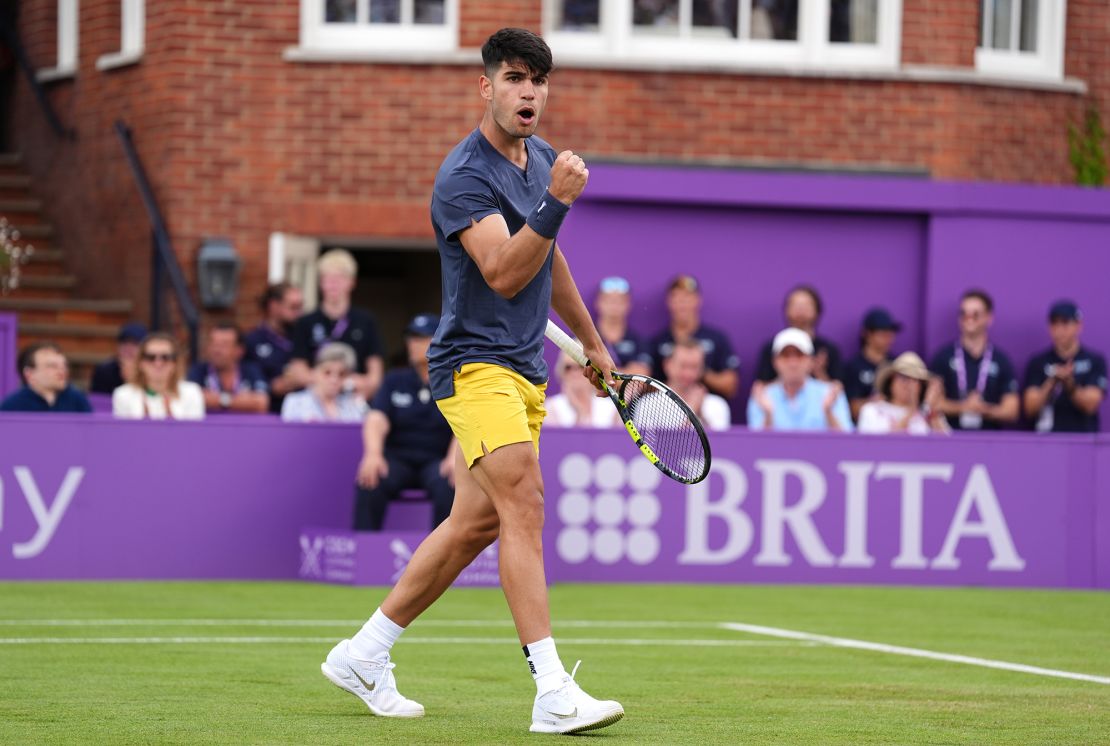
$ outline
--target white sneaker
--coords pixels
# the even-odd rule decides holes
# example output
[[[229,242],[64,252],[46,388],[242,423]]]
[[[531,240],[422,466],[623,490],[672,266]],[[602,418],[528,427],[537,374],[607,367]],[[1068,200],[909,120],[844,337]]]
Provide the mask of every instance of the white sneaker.
[[[398,692],[392,670],[395,666],[386,655],[384,661],[373,660],[369,661],[358,659],[352,656],[349,650],[349,640],[343,640],[334,647],[321,665],[321,672],[335,685],[353,694],[363,701],[374,715],[386,717],[415,718],[424,716],[424,706],[404,697]]]
[[[585,693],[573,679],[581,662],[577,662],[569,677],[565,678],[560,687],[536,697],[533,709],[531,732],[538,733],[571,734],[607,727],[622,719],[624,715],[623,707],[616,701],[600,701]]]

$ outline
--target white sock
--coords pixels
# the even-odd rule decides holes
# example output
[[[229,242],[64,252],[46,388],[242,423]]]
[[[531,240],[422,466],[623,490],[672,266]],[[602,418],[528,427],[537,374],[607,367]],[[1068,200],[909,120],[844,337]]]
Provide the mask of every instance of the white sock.
[[[543,694],[559,687],[567,675],[564,667],[558,655],[553,638],[550,636],[524,646],[523,650],[536,684],[538,694]]]
[[[379,607],[350,642],[349,650],[355,657],[365,660],[371,660],[377,657],[387,655],[393,645],[401,635],[405,628],[397,625],[386,616]]]

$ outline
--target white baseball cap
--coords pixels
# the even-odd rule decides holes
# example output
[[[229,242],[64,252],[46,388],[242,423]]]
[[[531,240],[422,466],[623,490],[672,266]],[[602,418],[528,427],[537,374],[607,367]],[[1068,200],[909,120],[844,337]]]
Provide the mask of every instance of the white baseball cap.
[[[814,355],[814,350],[813,343],[808,333],[798,328],[788,328],[779,332],[773,339],[772,348],[773,355],[778,356],[786,347],[794,347],[806,355]]]

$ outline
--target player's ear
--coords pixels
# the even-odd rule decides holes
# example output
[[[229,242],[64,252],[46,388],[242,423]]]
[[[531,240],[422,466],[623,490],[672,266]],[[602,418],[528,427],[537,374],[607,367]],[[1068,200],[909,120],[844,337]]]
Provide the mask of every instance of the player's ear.
[[[479,87],[482,98],[488,101],[492,99],[492,80],[484,74],[479,77]]]

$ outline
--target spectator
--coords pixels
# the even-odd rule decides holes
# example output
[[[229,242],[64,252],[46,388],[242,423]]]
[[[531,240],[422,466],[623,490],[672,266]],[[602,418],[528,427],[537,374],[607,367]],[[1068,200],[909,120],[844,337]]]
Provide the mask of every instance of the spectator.
[[[56,412],[89,413],[92,409],[87,397],[68,382],[68,367],[66,359],[57,345],[51,342],[41,342],[29,345],[20,352],[17,361],[19,376],[24,385],[0,402],[0,411],[17,412]]]
[[[652,375],[660,379],[664,378],[663,361],[670,356],[676,341],[694,339],[704,348],[706,368],[702,382],[709,391],[726,399],[735,396],[739,383],[739,359],[733,352],[729,340],[721,331],[701,323],[700,314],[702,299],[699,282],[691,275],[679,275],[673,279],[668,288],[666,302],[670,317],[670,325],[653,339],[649,347],[654,361]]]
[[[253,363],[244,360],[245,350],[245,340],[241,331],[233,322],[218,322],[209,332],[206,348],[206,360],[195,363],[190,369],[187,379],[203,387],[206,412],[266,413],[269,407],[268,385],[260,368]]]
[[[294,326],[292,335],[293,345],[292,357],[286,372],[296,386],[308,386],[313,376],[309,367],[321,345],[330,341],[343,342],[353,349],[356,355],[355,364],[343,385],[345,390],[357,391],[362,398],[370,400],[382,382],[384,351],[375,319],[368,311],[351,305],[350,299],[357,277],[357,263],[350,253],[342,249],[334,249],[322,255],[317,262],[322,300],[319,309],[298,319]]]
[[[993,320],[993,301],[985,291],[975,289],[965,292],[960,301],[959,314],[960,340],[942,348],[933,357],[930,369],[944,380],[944,397],[940,403],[940,409],[947,416],[951,427],[966,430],[997,430],[1005,423],[1017,421],[1019,415],[1018,384],[1009,358],[990,343],[988,336]]]
[[[556,373],[560,382],[560,393],[547,399],[544,403],[547,413],[544,421],[546,426],[567,427],[571,426],[604,428],[622,424],[619,415],[607,396],[598,396],[598,391],[584,375],[584,368],[569,357],[565,352],[561,352],[556,363]]]
[[[624,277],[613,276],[605,278],[600,282],[595,304],[597,315],[597,328],[603,340],[609,347],[614,356],[614,361],[623,373],[649,375],[651,371],[652,357],[643,340],[634,332],[628,328],[627,319],[631,307],[630,284]]]
[[[705,365],[705,352],[703,347],[696,339],[689,338],[673,343],[670,354],[664,361],[663,366],[667,385],[675,391],[698,416],[707,430],[716,431],[729,429],[731,422],[730,407],[725,399],[708,391],[706,386],[702,383]]]
[[[339,342],[327,342],[316,352],[316,365],[311,371],[311,385],[306,389],[292,393],[285,397],[281,414],[283,421],[302,422],[331,422],[362,423],[369,408],[365,400],[353,390],[345,390],[344,384],[356,366],[356,354],[349,345]]]
[[[749,428],[771,430],[852,431],[852,424],[848,404],[840,381],[827,382],[817,380],[811,375],[815,365],[813,340],[807,332],[797,328],[787,328],[777,334],[772,341],[772,362],[778,377],[774,382],[755,381],[747,411]]]
[[[878,368],[891,361],[890,353],[897,334],[903,326],[893,319],[887,310],[882,308],[872,308],[866,314],[863,320],[859,354],[847,362],[843,367],[843,382],[853,418],[858,420],[861,407],[868,401],[874,398],[876,391],[875,381]]]
[[[116,388],[134,379],[137,367],[139,344],[147,335],[147,328],[141,324],[132,322],[122,326],[117,336],[117,351],[115,357],[97,365],[94,369],[89,391],[93,393],[112,394]]]
[[[269,386],[271,412],[279,414],[284,395],[299,388],[291,377],[284,372],[292,354],[293,344],[290,337],[293,325],[303,311],[303,294],[300,289],[286,282],[270,284],[260,300],[263,321],[245,337],[246,359],[259,367]]]
[[[172,336],[158,331],[149,335],[140,343],[138,364],[134,381],[123,385],[114,391],[112,397],[112,409],[115,417],[130,419],[162,419],[199,420],[205,417],[204,393],[197,384],[182,379],[184,364],[180,359],[177,342]]]
[[[814,369],[811,377],[824,381],[833,381],[842,379],[839,349],[829,340],[819,336],[816,331],[817,326],[823,313],[823,302],[815,288],[807,285],[800,285],[793,288],[788,292],[784,301],[784,317],[787,326],[800,329],[810,335],[814,348]],[[774,380],[777,374],[773,362],[772,342],[768,341],[761,351],[756,376],[757,380],[768,382]]]
[[[878,399],[864,403],[860,411],[858,429],[859,433],[885,434],[895,432],[923,435],[933,432],[948,433],[950,428],[937,406],[942,396],[942,385],[940,379],[931,375],[923,360],[913,352],[906,352],[879,369],[875,386],[879,395]]]
[[[440,319],[432,314],[420,314],[412,319],[406,329],[406,345],[410,366],[388,372],[363,427],[364,455],[357,473],[358,485],[355,514],[355,530],[381,531],[389,501],[397,498],[405,488],[423,488],[433,504],[432,530],[450,514],[454,496],[455,447],[453,434],[430,393],[427,352]]]
[[[1035,422],[1035,429],[1040,432],[1099,432],[1099,408],[1107,391],[1107,366],[1104,356],[1080,345],[1080,337],[1083,328],[1082,313],[1074,301],[1062,300],[1052,305],[1049,311],[1049,332],[1053,346],[1045,352],[1032,358],[1026,368],[1024,382],[1024,401],[1026,416]]]

